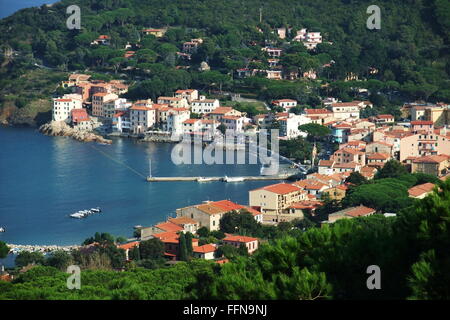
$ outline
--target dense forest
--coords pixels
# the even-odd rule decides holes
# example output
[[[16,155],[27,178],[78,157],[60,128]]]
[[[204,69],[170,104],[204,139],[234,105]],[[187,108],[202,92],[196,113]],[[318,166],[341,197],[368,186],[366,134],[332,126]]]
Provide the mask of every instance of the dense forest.
[[[366,88],[371,92],[371,99],[381,112],[396,113],[390,104],[400,104],[406,100],[419,99],[450,102],[450,76],[449,39],[450,3],[445,0],[424,1],[420,0],[397,1],[387,0],[377,2],[381,9],[381,30],[370,30],[366,28],[367,10],[372,1],[332,0],[283,1],[235,0],[173,0],[164,2],[153,0],[73,0],[59,2],[51,6],[25,9],[0,21],[0,43],[2,50],[13,49],[14,54],[1,56],[0,80],[1,106],[23,107],[38,99],[48,98],[48,90],[28,90],[37,78],[29,73],[36,68],[53,75],[46,78],[61,79],[61,72],[90,72],[97,78],[122,78],[133,85],[127,97],[133,99],[171,94],[175,89],[193,87],[202,90],[227,90],[249,94],[264,100],[284,97],[298,99],[302,105],[320,106],[319,96],[333,95],[345,101],[355,98],[355,89]],[[241,67],[265,68],[267,64],[267,56],[261,49],[267,42],[284,49],[281,65],[287,70],[297,69],[303,71],[316,68],[319,77],[318,81],[276,81],[256,76],[237,80],[232,72]],[[325,41],[310,52],[300,43],[290,41],[300,28],[321,32]],[[189,62],[180,60],[175,53],[182,49],[182,42],[201,37],[205,41]],[[67,6],[78,4],[81,9],[81,30],[67,30]],[[169,28],[164,37],[144,36],[141,31],[145,28],[162,28]],[[101,34],[111,36],[110,46],[90,45]],[[284,40],[277,37],[277,27],[293,28]],[[197,72],[201,61],[208,61],[212,71]],[[136,53],[132,58],[123,58],[128,42]],[[356,74],[360,81],[344,81],[349,74]],[[393,91],[401,99],[393,102]],[[263,17],[260,23],[260,8]]]
[[[316,299],[450,299],[450,277],[448,273],[450,264],[450,178],[439,189],[422,200],[418,200],[411,206],[400,211],[397,217],[387,218],[381,215],[352,219],[344,219],[332,224],[293,233],[288,232],[264,245],[252,256],[237,255],[228,263],[221,265],[212,262],[195,260],[179,263],[174,266],[149,270],[138,266],[129,267],[127,271],[119,272],[92,268],[81,271],[81,290],[68,290],[66,286],[67,274],[63,272],[65,265],[37,266],[19,276],[12,282],[0,282],[0,299],[228,299],[291,299],[295,300]],[[381,290],[369,290],[367,286],[367,266],[378,265],[381,271]]]

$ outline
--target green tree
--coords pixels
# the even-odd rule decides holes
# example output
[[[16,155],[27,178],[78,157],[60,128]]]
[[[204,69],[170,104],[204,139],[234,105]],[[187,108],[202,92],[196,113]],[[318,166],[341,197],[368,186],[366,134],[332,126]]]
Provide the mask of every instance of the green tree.
[[[309,124],[300,125],[298,129],[304,132],[306,132],[314,139],[312,140],[317,140],[318,138],[322,138],[327,136],[331,134],[331,130],[328,127],[321,125],[313,123],[309,123]]]
[[[399,177],[408,173],[405,167],[399,162],[395,160],[389,160],[376,174],[375,178],[377,179],[390,178],[399,178]]]
[[[432,300],[441,299],[450,299],[450,276],[447,271],[450,270],[450,253],[448,249],[450,244],[450,179],[446,179],[448,180],[441,186],[442,190],[438,193],[433,193],[421,201],[415,204],[414,209],[416,214],[422,218],[418,232],[418,238],[424,251],[421,254],[419,259],[412,267],[412,274],[409,278],[409,284],[412,290],[412,299],[428,299]]]
[[[204,227],[200,227],[197,231],[197,235],[200,237],[207,237],[209,235],[209,231],[206,227],[202,226]]]
[[[141,241],[139,247],[140,255],[141,259],[156,259],[160,258],[164,256],[164,245],[160,240],[156,238],[152,238],[152,239]]]
[[[348,183],[351,183],[352,185],[359,186],[359,185],[367,183],[368,181],[361,173],[357,172],[352,172],[349,177],[347,177],[345,181]]]
[[[37,252],[21,251],[17,256],[15,260],[15,264],[19,267],[23,267],[32,264],[39,264],[43,265],[45,261],[45,258],[43,254],[39,252]]]
[[[189,258],[187,241],[184,233],[180,233],[179,236],[179,256],[181,261],[188,261]]]
[[[54,267],[60,270],[65,271],[67,268],[72,262],[72,258],[70,254],[64,251],[59,250],[52,253],[46,260],[46,265],[53,267]]]
[[[1,241],[0,242],[0,259],[4,259],[8,254],[10,250],[10,249],[6,244],[5,242]]]

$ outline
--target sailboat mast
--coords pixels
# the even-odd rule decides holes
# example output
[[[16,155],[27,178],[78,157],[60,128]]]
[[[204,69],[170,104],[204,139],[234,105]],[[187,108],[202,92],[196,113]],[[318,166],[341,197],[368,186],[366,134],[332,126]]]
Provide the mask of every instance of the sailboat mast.
[[[152,175],[151,160],[152,159],[149,159],[149,176],[151,179]]]

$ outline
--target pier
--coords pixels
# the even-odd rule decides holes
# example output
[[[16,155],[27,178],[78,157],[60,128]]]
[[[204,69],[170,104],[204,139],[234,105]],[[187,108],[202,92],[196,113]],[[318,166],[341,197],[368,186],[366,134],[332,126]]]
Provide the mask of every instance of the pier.
[[[207,179],[212,182],[215,181],[225,181],[225,177],[147,177],[147,182],[173,182],[186,181],[184,182],[193,181],[197,181],[200,179]],[[281,180],[286,180],[293,176],[290,173],[285,175],[269,176],[254,176],[232,177],[228,178],[235,178],[244,179],[241,181],[258,181]]]

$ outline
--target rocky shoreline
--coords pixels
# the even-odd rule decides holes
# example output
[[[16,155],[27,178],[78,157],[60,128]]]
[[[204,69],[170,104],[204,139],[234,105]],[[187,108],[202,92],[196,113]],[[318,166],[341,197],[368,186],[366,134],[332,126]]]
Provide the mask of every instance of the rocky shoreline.
[[[78,141],[85,142],[95,142],[105,144],[112,144],[112,140],[107,139],[90,131],[82,130],[75,129],[71,127],[64,122],[60,121],[52,121],[39,127],[39,131],[44,134],[50,136],[65,136],[70,137]]]
[[[78,249],[82,246],[78,245],[69,245],[65,246],[51,245],[22,245],[8,244],[6,245],[10,248],[10,252],[14,253],[18,253],[22,251],[35,252],[40,252],[45,253],[57,251],[69,251]]]

